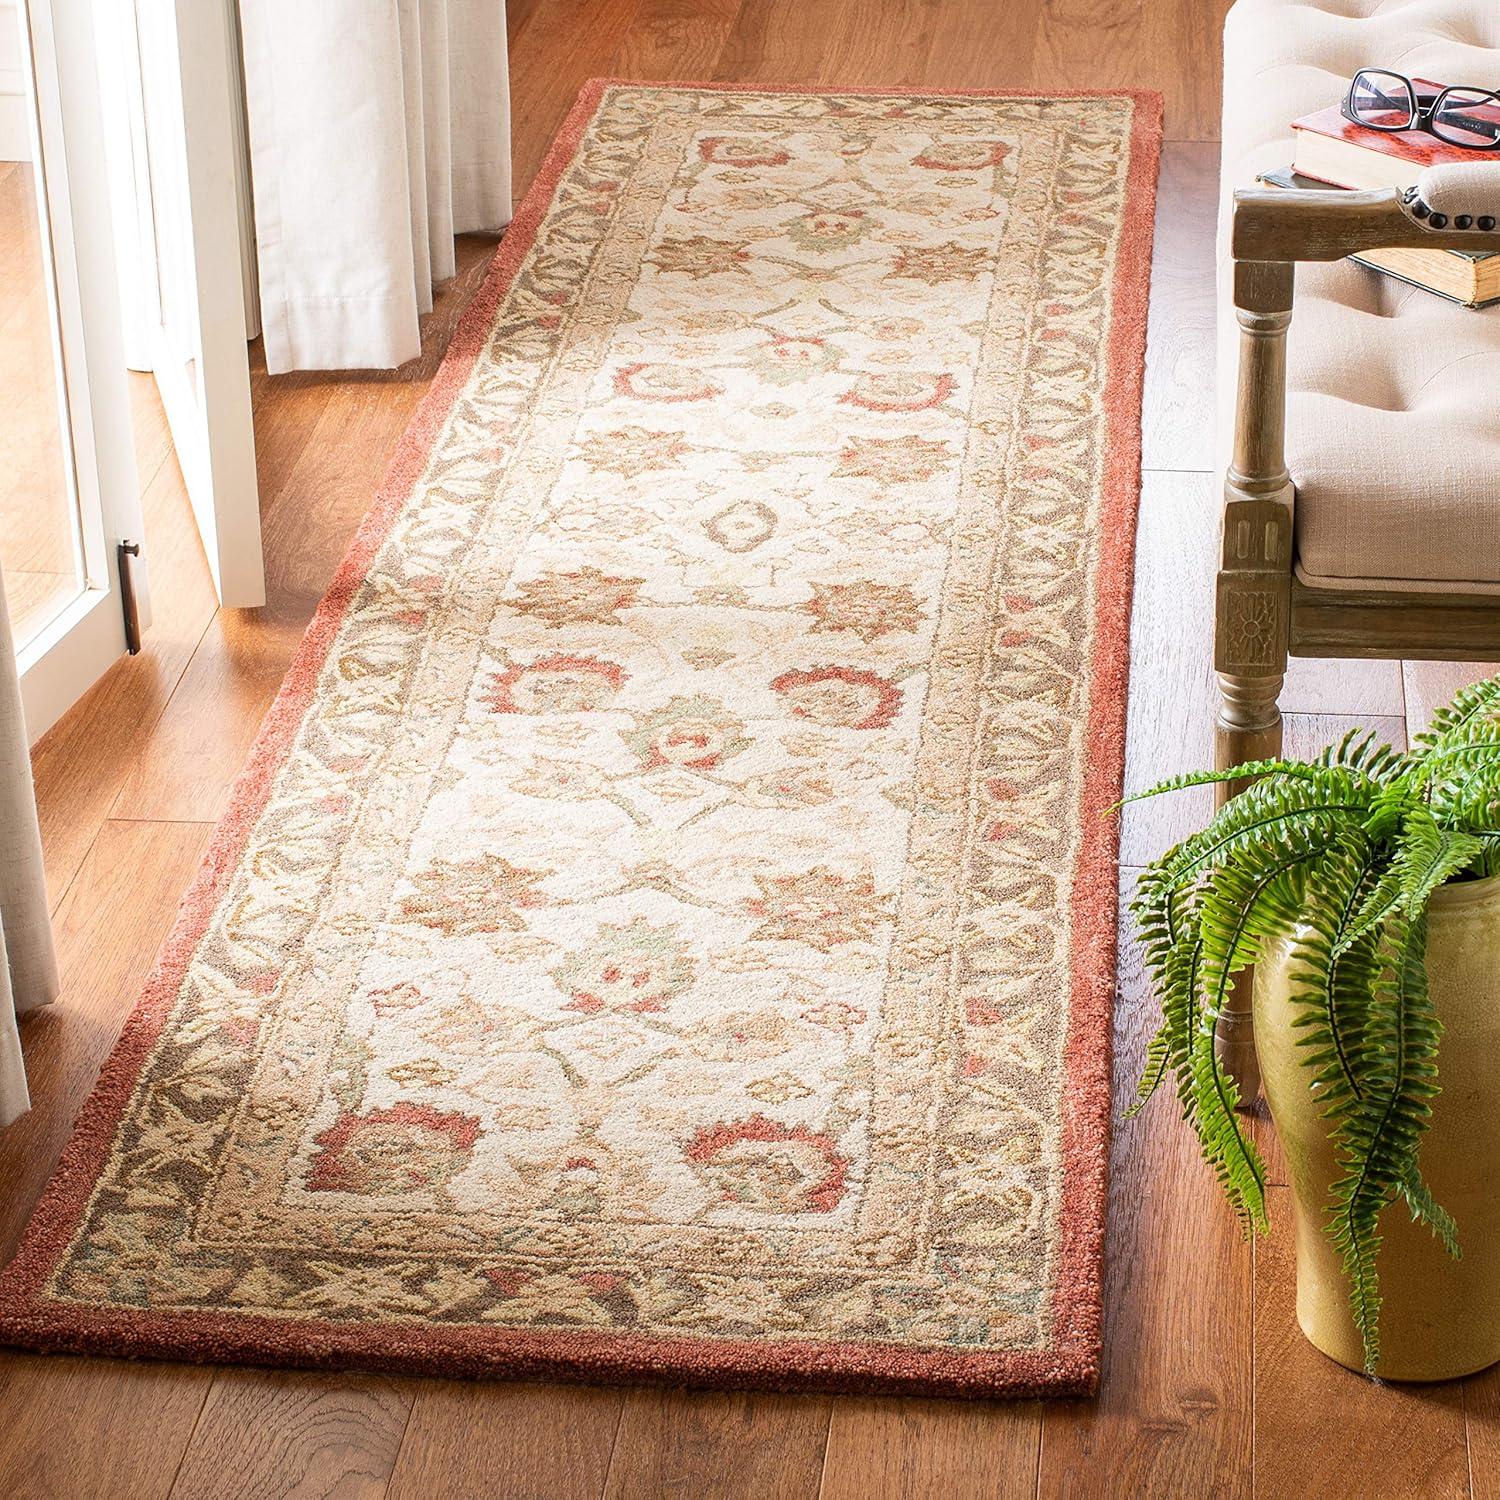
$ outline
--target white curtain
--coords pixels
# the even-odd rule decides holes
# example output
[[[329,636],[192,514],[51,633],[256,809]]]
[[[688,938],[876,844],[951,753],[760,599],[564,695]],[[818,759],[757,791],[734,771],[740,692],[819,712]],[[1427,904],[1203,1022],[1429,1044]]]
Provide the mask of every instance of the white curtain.
[[[23,718],[12,636],[0,581],[0,1128],[30,1108],[16,1019],[17,1015],[51,1001],[59,992],[27,738]]]
[[[432,309],[432,284],[454,274],[454,234],[498,230],[511,218],[509,104],[504,0],[240,0],[263,333],[267,370],[392,368],[420,353],[418,314]]]

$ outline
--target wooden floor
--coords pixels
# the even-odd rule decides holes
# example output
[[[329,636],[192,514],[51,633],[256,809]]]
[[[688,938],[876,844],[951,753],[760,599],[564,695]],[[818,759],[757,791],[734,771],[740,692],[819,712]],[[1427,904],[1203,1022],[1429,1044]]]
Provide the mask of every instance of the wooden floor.
[[[1378,1388],[1328,1364],[1300,1339],[1293,1322],[1285,1188],[1272,1190],[1279,1230],[1253,1248],[1242,1242],[1166,1100],[1116,1133],[1112,1181],[1106,1370],[1097,1401],[976,1405],[909,1400],[800,1398],[439,1382],[0,1355],[0,1494],[12,1497],[564,1497],[1025,1497],[1456,1496],[1500,1491],[1500,1375],[1436,1389]],[[489,247],[466,241],[459,279],[441,298],[420,364],[387,377],[254,379],[271,602],[259,612],[218,612],[157,407],[143,391],[137,421],[157,615],[146,652],[119,665],[46,739],[35,760],[67,992],[23,1028],[37,1108],[0,1138],[0,1254],[8,1253],[143,978],[291,652],[434,366]],[[1214,523],[1210,399],[1218,0],[510,0],[518,181],[523,187],[586,75],[975,87],[1149,86],[1166,92],[1167,128],[1152,320],[1129,776],[1134,784],[1207,759],[1212,702],[1206,655]],[[1302,663],[1288,694],[1293,744],[1306,751],[1358,719],[1399,738],[1458,679],[1479,669]],[[1118,1089],[1128,1094],[1153,1009],[1127,946],[1118,1013]],[[1124,860],[1137,867],[1205,810],[1187,797],[1134,814],[1125,828]]]

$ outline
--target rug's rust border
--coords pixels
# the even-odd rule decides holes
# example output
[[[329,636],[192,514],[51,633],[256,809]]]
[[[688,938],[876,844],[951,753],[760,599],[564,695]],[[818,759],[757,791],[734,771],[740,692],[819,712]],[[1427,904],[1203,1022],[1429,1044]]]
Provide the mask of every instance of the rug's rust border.
[[[629,79],[594,79],[584,86],[455,333],[431,387],[399,444],[384,483],[305,634],[145,989],[98,1080],[0,1286],[0,1341],[40,1350],[318,1368],[359,1367],[402,1373],[710,1385],[720,1387],[989,1396],[1089,1394],[1097,1385],[1100,1350],[1117,904],[1117,824],[1104,816],[1122,787],[1135,520],[1139,489],[1145,337],[1157,167],[1161,140],[1161,95],[1135,90],[1064,90],[1054,94],[1001,90],[807,88],[756,84],[655,84]],[[138,1078],[165,1023],[193,952],[242,853],[307,709],[343,615],[415,483],[487,338],[493,319],[603,96],[610,85],[752,92],[999,98],[1131,97],[1135,107],[1106,372],[1106,437],[1088,750],[1080,812],[1081,846],[1075,874],[1070,1030],[1065,1043],[1064,1180],[1052,1350],[989,1354],[832,1341],[711,1340],[564,1330],[537,1331],[392,1323],[356,1325],[248,1314],[164,1313],[75,1306],[38,1295],[80,1222]]]

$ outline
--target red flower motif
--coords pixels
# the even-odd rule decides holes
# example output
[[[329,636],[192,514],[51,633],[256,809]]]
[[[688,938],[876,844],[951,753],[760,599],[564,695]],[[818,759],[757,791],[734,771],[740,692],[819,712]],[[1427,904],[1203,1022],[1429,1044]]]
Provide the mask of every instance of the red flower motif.
[[[619,369],[612,379],[617,394],[639,400],[673,403],[705,400],[721,394],[722,387],[699,371],[683,366],[646,362],[636,362]]]
[[[826,726],[866,730],[888,727],[892,722],[902,703],[901,690],[890,681],[869,670],[838,666],[824,666],[805,671],[793,670],[782,674],[770,683],[772,690],[786,697],[795,715]]]
[[[309,1190],[369,1194],[396,1194],[426,1187],[440,1187],[460,1169],[481,1132],[478,1118],[454,1112],[444,1112],[402,1101],[388,1109],[344,1114],[315,1138],[316,1151],[305,1183]]]
[[[913,412],[939,407],[952,393],[955,386],[954,377],[948,373],[935,374],[900,372],[879,372],[860,375],[852,388],[839,398],[840,402],[876,412]]]
[[[792,156],[784,150],[769,147],[752,137],[736,136],[712,136],[701,139],[698,144],[699,155],[705,162],[743,168],[783,166],[790,162]]]
[[[913,165],[927,169],[946,172],[951,171],[978,170],[1002,164],[1011,151],[1009,143],[1001,141],[954,140],[945,142],[936,141],[913,159]]]
[[[594,657],[556,654],[522,665],[515,665],[501,673],[493,673],[482,701],[497,713],[524,713],[575,712],[599,709],[613,699],[628,677],[620,665]]]
[[[767,1214],[832,1213],[845,1194],[848,1164],[828,1135],[800,1126],[785,1126],[756,1113],[746,1120],[720,1123],[698,1131],[685,1148],[685,1157],[708,1183],[719,1191],[722,1201]]]

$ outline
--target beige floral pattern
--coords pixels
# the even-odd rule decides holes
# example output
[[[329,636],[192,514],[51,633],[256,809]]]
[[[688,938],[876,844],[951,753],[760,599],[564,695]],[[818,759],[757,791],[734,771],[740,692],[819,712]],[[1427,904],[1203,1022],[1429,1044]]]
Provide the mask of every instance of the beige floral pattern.
[[[1132,100],[806,94],[610,84],[555,192],[421,474],[353,594],[294,735],[177,988],[76,1232],[49,1272],[45,1295],[59,1303],[483,1331],[500,1342],[519,1329],[1045,1353],[1054,1347],[1073,890],[1092,658],[1100,499],[1110,301],[1131,165]]]
[[[601,927],[586,948],[571,955],[550,972],[554,982],[570,997],[570,1008],[590,1013],[607,1008],[659,1013],[668,1001],[691,986],[696,970],[690,947],[671,927],[655,927],[639,916],[628,924]]]
[[[619,623],[619,611],[633,607],[644,579],[609,576],[591,565],[566,572],[550,574],[520,583],[514,608],[544,621],[552,627],[592,622]]]
[[[930,480],[949,465],[953,454],[947,443],[913,435],[896,438],[852,436],[844,444],[833,476],[873,480],[882,485],[904,485]]]
[[[661,469],[673,468],[695,450],[681,433],[657,431],[640,426],[627,426],[614,431],[590,436],[580,444],[579,457],[595,473],[616,474],[628,481]]]
[[[887,901],[870,876],[845,876],[821,866],[801,873],[756,877],[761,894],[745,902],[747,912],[759,919],[749,938],[800,942],[823,951],[873,938],[882,919],[887,915]]]
[[[831,632],[849,631],[869,643],[890,632],[915,632],[925,620],[920,605],[909,584],[890,585],[867,580],[848,583],[811,582],[812,596],[805,607],[814,620],[813,630]]]

